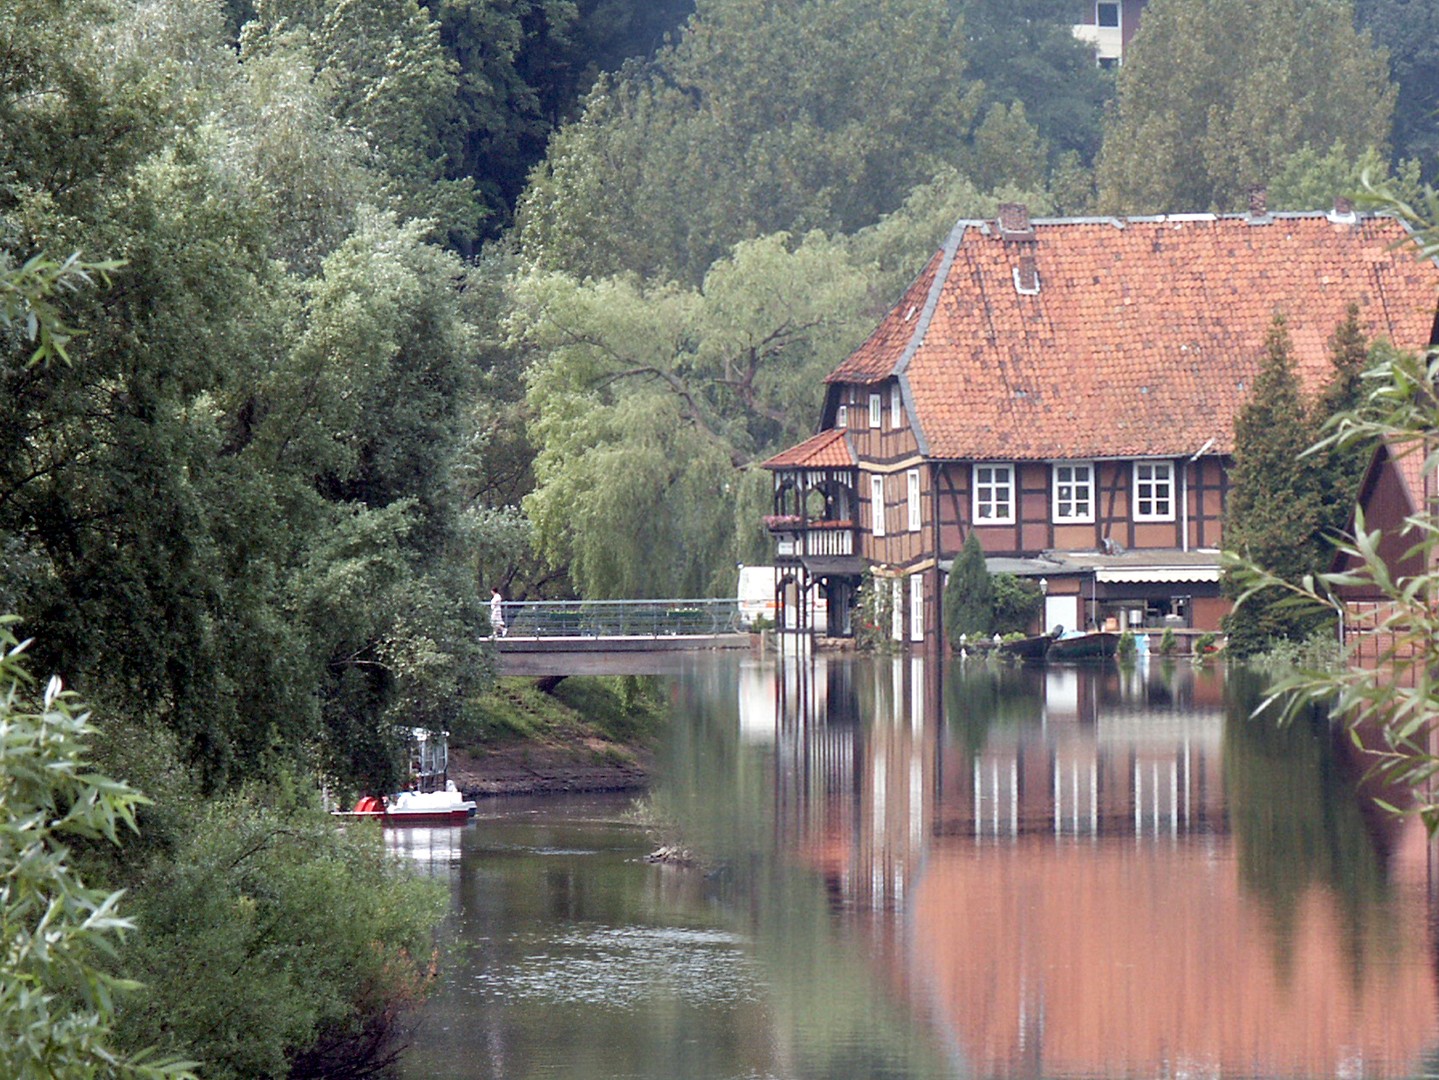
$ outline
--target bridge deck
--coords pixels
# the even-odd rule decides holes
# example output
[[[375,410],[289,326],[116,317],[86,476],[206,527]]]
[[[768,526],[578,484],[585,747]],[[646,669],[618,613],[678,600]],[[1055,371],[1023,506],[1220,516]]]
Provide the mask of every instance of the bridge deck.
[[[748,633],[720,633],[716,634],[674,634],[651,637],[617,636],[538,637],[509,635],[495,640],[502,674],[529,676],[599,674],[666,674],[681,670],[692,653],[705,651],[750,649],[751,639]]]

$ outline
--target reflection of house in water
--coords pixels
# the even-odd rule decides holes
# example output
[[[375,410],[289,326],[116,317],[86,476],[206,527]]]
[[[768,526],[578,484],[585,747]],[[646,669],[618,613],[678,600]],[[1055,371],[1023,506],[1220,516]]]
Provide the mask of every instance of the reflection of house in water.
[[[839,908],[873,921],[879,974],[945,1033],[964,1073],[1069,1077],[1111,1075],[1410,1076],[1439,1040],[1426,839],[1418,821],[1365,820],[1321,728],[1276,733],[1226,710],[1221,676],[1183,668],[1171,679],[1107,668],[937,671],[933,661],[822,664],[775,685],[777,827],[787,850],[822,873]]]
[[[936,705],[927,698],[935,691],[934,662],[921,657],[895,658],[873,666],[829,661],[822,655],[806,663],[782,667],[775,680],[778,723],[776,795],[778,820],[788,848],[822,872],[837,904],[853,908],[882,910],[902,904],[927,840],[934,798]]]
[[[971,1067],[989,1075],[1409,1075],[1436,1037],[1436,993],[1428,964],[1393,964],[1393,955],[1432,956],[1424,903],[1400,904],[1371,894],[1365,903],[1343,893],[1344,867],[1327,881],[1292,865],[1322,854],[1294,840],[1339,847],[1315,818],[1349,812],[1365,845],[1357,805],[1302,801],[1303,781],[1283,772],[1284,757],[1303,733],[1266,737],[1256,721],[1226,718],[1220,677],[1206,673],[1181,682],[1165,701],[1163,683],[1096,670],[1079,673],[1078,713],[1059,721],[1050,693],[1040,733],[992,732],[971,769],[949,768],[936,815],[948,836],[935,839],[912,893],[904,982],[955,1037]],[[1398,838],[1394,874],[1422,886],[1427,864],[1421,827]],[[1285,818],[1300,819],[1294,839],[1284,831]]]
[[[1223,717],[1221,684],[1216,676],[1186,681],[1176,696],[1161,679],[1150,683],[1145,670],[1122,673],[1115,667],[1051,667],[1035,673],[1043,680],[1043,719],[1040,730],[1010,728],[992,733],[969,764],[948,756],[936,814],[938,832],[1005,838],[1032,833],[1092,835],[1126,833],[1155,835],[1225,830],[1221,781],[1218,775]]]

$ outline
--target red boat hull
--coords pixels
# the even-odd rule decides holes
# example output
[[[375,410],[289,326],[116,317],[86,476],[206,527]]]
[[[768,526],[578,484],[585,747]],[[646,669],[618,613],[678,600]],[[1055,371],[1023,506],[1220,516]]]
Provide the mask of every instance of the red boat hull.
[[[376,820],[387,826],[430,825],[462,825],[469,819],[470,811],[464,807],[441,811],[425,810],[407,812],[403,811],[335,811],[334,816],[348,819],[365,820]]]

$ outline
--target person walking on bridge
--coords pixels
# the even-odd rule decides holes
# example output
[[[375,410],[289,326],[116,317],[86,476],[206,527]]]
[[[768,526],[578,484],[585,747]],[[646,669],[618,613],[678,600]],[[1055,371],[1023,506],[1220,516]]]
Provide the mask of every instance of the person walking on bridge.
[[[494,586],[490,601],[490,618],[492,630],[492,636],[503,637],[507,632],[503,609],[503,599],[499,586]]]

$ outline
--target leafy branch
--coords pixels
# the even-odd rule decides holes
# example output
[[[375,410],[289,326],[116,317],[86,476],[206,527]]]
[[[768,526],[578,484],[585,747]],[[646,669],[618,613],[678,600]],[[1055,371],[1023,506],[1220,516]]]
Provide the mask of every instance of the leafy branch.
[[[68,365],[70,361],[67,346],[80,332],[65,321],[58,306],[51,299],[56,293],[74,293],[95,283],[97,277],[109,285],[110,275],[125,264],[116,260],[84,261],[76,251],[59,263],[43,253],[35,255],[18,268],[0,274],[0,329],[12,329],[18,324],[24,340],[34,346],[26,367],[47,363],[53,356]]]

